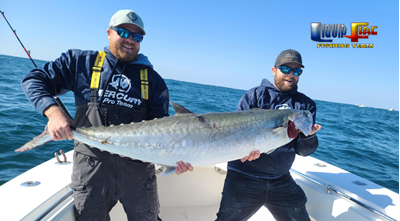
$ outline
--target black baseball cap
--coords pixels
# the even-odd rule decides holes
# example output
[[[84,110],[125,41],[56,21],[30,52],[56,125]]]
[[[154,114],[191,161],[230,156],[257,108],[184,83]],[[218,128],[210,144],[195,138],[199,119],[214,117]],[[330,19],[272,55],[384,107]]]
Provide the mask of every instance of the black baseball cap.
[[[295,50],[291,49],[287,49],[287,50],[282,51],[278,56],[275,62],[275,67],[276,67],[289,63],[295,63],[299,64],[304,68],[303,64],[302,63],[302,58],[300,54],[300,53]]]

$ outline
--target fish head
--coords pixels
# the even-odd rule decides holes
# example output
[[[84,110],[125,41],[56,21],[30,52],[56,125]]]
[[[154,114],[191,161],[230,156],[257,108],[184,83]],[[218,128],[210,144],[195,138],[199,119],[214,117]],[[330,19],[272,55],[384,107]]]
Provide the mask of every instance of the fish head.
[[[298,128],[304,135],[308,136],[311,133],[313,121],[313,117],[311,113],[307,110],[300,110],[295,112],[289,116],[288,131],[289,137],[292,133],[296,137],[298,133]]]

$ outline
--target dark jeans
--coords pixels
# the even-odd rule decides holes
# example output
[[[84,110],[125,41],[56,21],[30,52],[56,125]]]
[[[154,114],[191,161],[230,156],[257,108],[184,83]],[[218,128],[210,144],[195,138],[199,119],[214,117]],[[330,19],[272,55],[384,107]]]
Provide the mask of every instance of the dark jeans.
[[[154,165],[140,161],[116,155],[111,155],[105,158],[98,158],[82,154],[74,151],[74,161],[72,179],[70,186],[74,191],[75,214],[78,221],[83,220],[87,221],[90,220],[101,221],[110,220],[109,213],[119,200],[123,206],[129,221],[157,221],[161,220],[158,216],[160,208],[157,191],[157,183],[155,173]]]
[[[281,221],[285,220],[309,221],[310,219],[305,207],[307,200],[303,190],[296,184],[289,173],[276,179],[271,179],[255,178],[229,169],[226,177],[219,211],[217,214],[217,221],[237,221],[248,220],[252,215],[256,213],[261,206],[266,206],[274,217],[277,220]]]

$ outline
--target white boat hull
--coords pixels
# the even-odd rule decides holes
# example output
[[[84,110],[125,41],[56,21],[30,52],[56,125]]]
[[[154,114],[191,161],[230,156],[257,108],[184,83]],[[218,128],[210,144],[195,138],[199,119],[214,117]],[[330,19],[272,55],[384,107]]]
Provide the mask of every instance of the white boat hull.
[[[398,194],[362,178],[312,157],[297,157],[292,168],[292,175],[295,180],[305,191],[308,199],[307,209],[312,220],[355,220],[359,221],[366,220],[398,220],[399,200]],[[34,220],[40,217],[44,220],[75,220],[74,216],[73,197],[69,195],[71,190],[68,186],[72,170],[72,163],[64,165],[57,164],[55,159],[51,159],[6,183],[0,187],[0,205],[1,211],[0,220]],[[158,178],[158,186],[161,208],[160,217],[165,221],[202,221],[215,220],[219,207],[226,170],[226,163],[201,167],[196,167],[194,171],[179,176],[174,174],[166,177]],[[274,220],[272,216],[266,208],[262,207],[249,221]],[[111,211],[111,219],[120,221],[127,220],[121,204],[118,203]],[[40,185],[33,187],[26,187],[19,185],[27,181],[39,181]],[[68,161],[72,161],[72,150],[67,155]],[[354,180],[366,184],[362,186],[353,184]],[[331,185],[327,192],[327,188],[320,184]],[[56,204],[64,196],[65,200]],[[345,193],[348,197],[340,196]],[[54,209],[48,210],[53,205]],[[315,165],[326,165],[321,167]]]

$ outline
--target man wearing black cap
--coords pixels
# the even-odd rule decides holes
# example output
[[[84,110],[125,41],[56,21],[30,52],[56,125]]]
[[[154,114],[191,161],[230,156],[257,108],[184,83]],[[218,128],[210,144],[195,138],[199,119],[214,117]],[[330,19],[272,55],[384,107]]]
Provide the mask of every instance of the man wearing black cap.
[[[272,214],[276,220],[310,220],[305,206],[307,199],[303,191],[294,181],[289,172],[296,155],[307,156],[313,153],[318,146],[318,140],[315,132],[321,129],[321,125],[315,124],[316,116],[316,106],[315,102],[305,95],[297,91],[297,85],[303,68],[302,59],[300,53],[292,49],[288,49],[280,53],[272,70],[274,77],[274,85],[266,79],[263,79],[260,86],[253,88],[243,95],[239,102],[237,109],[238,111],[256,108],[269,109],[292,109],[309,110],[313,115],[313,120],[314,124],[310,135],[306,137],[300,132],[299,136],[289,143],[268,154],[262,154],[258,151],[252,151],[250,155],[240,160],[232,161],[228,163],[228,171],[224,187],[219,211],[217,215],[217,221],[243,220],[247,220],[262,206],[266,206]]]
[[[141,43],[145,34],[143,20],[133,10],[119,10],[112,17],[106,32],[109,40],[109,47],[104,48],[104,52],[95,51],[69,50],[54,61],[46,63],[41,69],[34,69],[23,78],[21,85],[28,99],[38,111],[49,119],[47,129],[51,135],[53,140],[74,139],[70,128],[73,124],[77,127],[106,126],[124,124],[168,116],[169,95],[167,86],[162,78],[154,69],[147,57],[139,53]],[[119,200],[121,202],[129,220],[152,221],[158,221],[159,207],[155,169],[153,164],[121,156],[97,149],[80,142],[75,141],[74,146],[73,172],[70,186],[74,191],[75,212],[77,220],[93,220],[97,221],[110,220],[109,213]],[[53,97],[61,95],[72,90],[75,94],[76,113],[74,121],[64,114],[57,105]],[[193,169],[189,163],[177,162],[176,174],[180,174]]]

